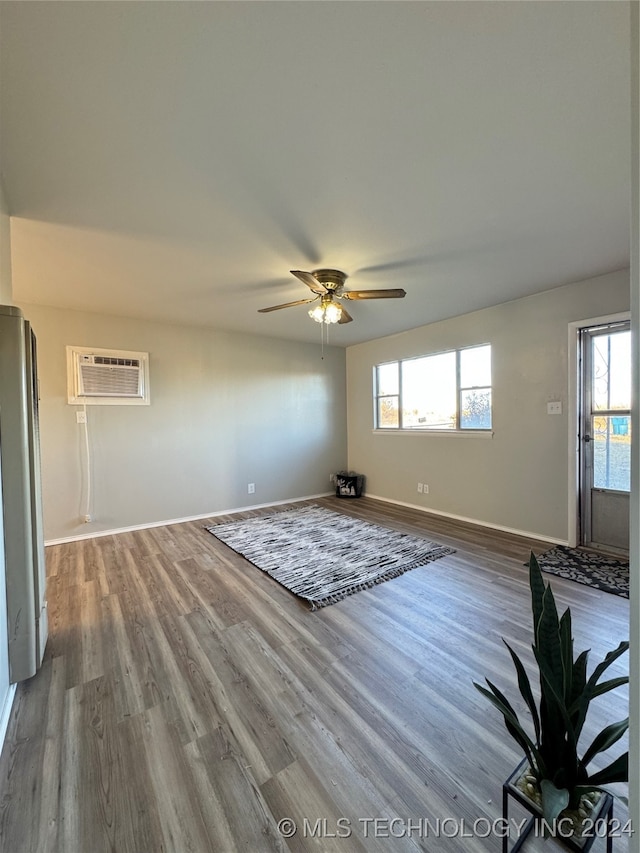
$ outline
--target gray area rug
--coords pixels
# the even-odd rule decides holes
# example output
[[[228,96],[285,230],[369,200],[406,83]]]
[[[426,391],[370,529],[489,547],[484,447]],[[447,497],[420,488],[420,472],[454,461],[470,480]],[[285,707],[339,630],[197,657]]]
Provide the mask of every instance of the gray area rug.
[[[570,548],[566,546],[557,546],[541,554],[537,559],[541,569],[545,572],[569,579],[604,591],[629,598],[629,562],[586,550]]]
[[[388,580],[451,553],[454,549],[438,545],[430,541],[346,516],[314,505],[252,518],[207,526],[207,530],[296,595],[308,602],[312,610],[335,603],[352,594]]]

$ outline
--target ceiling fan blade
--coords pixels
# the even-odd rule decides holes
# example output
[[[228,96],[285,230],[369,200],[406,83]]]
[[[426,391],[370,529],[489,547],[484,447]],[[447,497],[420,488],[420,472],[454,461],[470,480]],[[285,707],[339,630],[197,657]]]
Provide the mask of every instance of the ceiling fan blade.
[[[295,306],[312,302],[316,301],[316,297],[308,299],[304,299],[291,302],[269,307],[268,308],[258,309],[258,313],[267,313],[273,311]]]
[[[343,306],[342,307],[341,315],[338,324],[342,324],[354,321],[353,319]]]
[[[326,293],[329,290],[315,278],[310,272],[297,270],[291,270],[290,272],[310,288],[313,292],[321,295]]]
[[[340,294],[340,298],[345,299],[357,300],[362,299],[393,298],[403,298],[406,294],[405,290],[401,288],[394,289],[380,289],[368,290],[348,291]]]

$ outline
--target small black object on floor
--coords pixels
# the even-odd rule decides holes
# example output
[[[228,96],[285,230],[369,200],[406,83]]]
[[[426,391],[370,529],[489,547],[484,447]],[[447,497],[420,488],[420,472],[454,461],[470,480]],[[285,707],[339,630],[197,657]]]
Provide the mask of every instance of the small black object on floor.
[[[361,497],[363,492],[365,479],[364,475],[351,471],[342,471],[335,474],[336,490],[336,496],[342,498],[356,498]]]

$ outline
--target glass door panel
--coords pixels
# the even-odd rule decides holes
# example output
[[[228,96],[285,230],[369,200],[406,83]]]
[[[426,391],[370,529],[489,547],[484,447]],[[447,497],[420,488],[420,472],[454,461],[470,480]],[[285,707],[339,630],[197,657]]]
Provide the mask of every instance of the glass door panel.
[[[628,552],[631,433],[631,345],[629,323],[617,323],[582,330],[580,338],[582,367],[580,434],[580,540],[583,545],[597,549]]]
[[[630,492],[631,420],[630,416],[611,415],[603,416],[599,415],[592,418],[593,464],[593,487],[603,489]]]

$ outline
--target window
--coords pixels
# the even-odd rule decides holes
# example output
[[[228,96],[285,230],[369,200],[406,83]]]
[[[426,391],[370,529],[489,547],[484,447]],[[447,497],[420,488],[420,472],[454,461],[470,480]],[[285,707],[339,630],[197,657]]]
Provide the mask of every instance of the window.
[[[459,367],[459,429],[491,429],[492,424],[491,411],[491,345],[487,345],[458,351]]]
[[[473,347],[377,365],[374,372],[375,416],[375,428],[380,429],[427,430],[490,430],[492,426],[491,405],[491,345]]]

